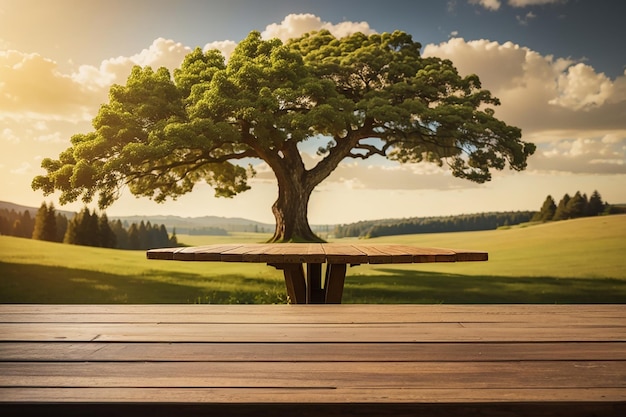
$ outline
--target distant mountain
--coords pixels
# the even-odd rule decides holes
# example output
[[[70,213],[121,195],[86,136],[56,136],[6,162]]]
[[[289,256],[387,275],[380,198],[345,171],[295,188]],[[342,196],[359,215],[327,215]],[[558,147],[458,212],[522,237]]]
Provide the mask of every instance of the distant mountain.
[[[223,229],[229,232],[272,232],[274,229],[274,225],[243,218],[234,218],[214,216],[190,217],[183,217],[171,215],[149,216],[143,216],[135,215],[133,216],[113,216],[109,218],[113,220],[118,219],[124,223],[130,224],[150,221],[152,224],[165,225],[167,229],[171,231],[175,228],[177,233],[182,234],[187,234],[195,230],[199,230],[209,228],[218,228]]]
[[[16,212],[20,212],[29,211],[31,216],[34,217],[39,209],[39,207],[33,207],[25,206],[9,202],[0,201],[0,209],[15,210]],[[60,210],[55,207],[56,212],[65,215],[69,219],[75,216],[76,212],[64,210]]]
[[[199,217],[185,217],[170,215],[156,215],[150,216],[135,215],[131,216],[109,216],[109,220],[119,220],[129,225],[133,223],[149,222],[153,225],[164,225],[171,232],[175,227],[177,234],[188,234],[192,231],[200,232],[204,229],[216,228],[225,230],[228,232],[261,232],[270,233],[274,231],[275,224],[263,223],[248,219],[236,217],[205,216]],[[4,208],[18,212],[29,211],[31,216],[35,216],[40,207],[31,207],[20,205],[13,203],[0,201],[0,209]],[[311,225],[312,229],[317,232],[321,232],[333,230],[334,225]],[[70,218],[77,214],[75,212],[59,210],[57,208],[57,212],[65,215]]]

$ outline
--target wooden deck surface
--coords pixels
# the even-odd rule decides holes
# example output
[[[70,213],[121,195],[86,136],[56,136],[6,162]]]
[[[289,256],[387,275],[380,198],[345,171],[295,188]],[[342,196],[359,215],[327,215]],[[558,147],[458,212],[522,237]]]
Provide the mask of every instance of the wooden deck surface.
[[[316,304],[320,303],[337,304],[341,302],[347,267],[348,265],[410,263],[488,261],[488,252],[424,247],[395,244],[349,244],[327,243],[236,244],[219,244],[191,247],[182,247],[160,248],[148,250],[146,254],[148,259],[159,260],[219,262],[248,262],[265,263],[283,271],[289,303],[302,304]],[[322,278],[322,264],[326,264],[326,270]]]
[[[438,262],[485,261],[489,258],[486,252],[439,248],[414,247],[410,245],[388,244],[358,244],[312,243],[254,244],[217,244],[193,247],[152,249],[147,251],[148,259],[192,261],[253,262],[273,264],[296,263],[366,264],[415,263]]]
[[[620,305],[275,305],[0,305],[0,409],[2,415],[167,416],[219,415],[254,416],[378,415],[427,416],[483,415],[488,416],[626,416],[626,306]]]

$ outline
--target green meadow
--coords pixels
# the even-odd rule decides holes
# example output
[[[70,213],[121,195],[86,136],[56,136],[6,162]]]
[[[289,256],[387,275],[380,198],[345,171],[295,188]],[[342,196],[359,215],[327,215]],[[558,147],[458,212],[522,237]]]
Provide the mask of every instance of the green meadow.
[[[422,246],[481,250],[489,252],[489,262],[395,265],[364,265],[348,268],[343,303],[626,303],[626,215],[614,215],[541,224],[532,224],[491,231],[393,236],[366,240],[365,243],[398,243]],[[145,251],[126,251],[68,245],[0,236],[0,303],[219,303],[283,303],[287,301],[281,272],[262,264],[157,261],[145,259]],[[179,241],[189,245],[229,242],[260,242],[270,236],[258,234],[235,234],[222,237],[178,235]],[[360,242],[342,238],[340,241]]]

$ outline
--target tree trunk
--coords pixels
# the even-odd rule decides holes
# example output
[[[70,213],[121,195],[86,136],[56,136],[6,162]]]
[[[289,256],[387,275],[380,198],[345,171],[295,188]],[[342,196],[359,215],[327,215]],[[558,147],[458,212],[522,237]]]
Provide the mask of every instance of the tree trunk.
[[[313,233],[308,222],[308,202],[313,189],[312,187],[308,187],[295,176],[290,175],[278,180],[278,185],[279,189],[278,198],[272,207],[276,222],[276,227],[273,237],[268,241],[273,243],[282,242],[323,242],[323,240]]]

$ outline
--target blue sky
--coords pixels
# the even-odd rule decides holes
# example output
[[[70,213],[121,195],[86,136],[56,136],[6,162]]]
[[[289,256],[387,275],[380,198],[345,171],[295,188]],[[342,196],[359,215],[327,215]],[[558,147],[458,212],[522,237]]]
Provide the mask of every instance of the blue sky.
[[[565,193],[599,191],[605,200],[615,203],[626,203],[626,40],[626,2],[619,0],[475,0],[352,1],[348,0],[185,1],[139,0],[82,1],[0,0],[0,141],[8,151],[0,155],[0,175],[7,179],[0,186],[0,200],[38,206],[45,197],[29,188],[32,177],[43,172],[39,167],[42,157],[55,157],[68,146],[71,134],[86,132],[111,83],[123,83],[132,64],[176,67],[190,47],[219,48],[226,54],[253,29],[267,37],[286,37],[313,29],[328,28],[337,35],[358,31],[373,32],[406,31],[423,45],[423,54],[450,58],[462,73],[478,73],[484,85],[503,101],[495,114],[508,123],[521,127],[525,140],[538,144],[538,153],[530,158],[528,170],[521,173],[506,170],[495,175],[490,183],[479,185],[452,178],[446,171],[427,165],[400,166],[378,159],[358,164],[348,160],[317,190],[310,204],[311,223],[336,223],[376,218],[455,214],[481,211],[538,209],[548,193],[559,199]],[[272,221],[270,206],[277,194],[271,173],[260,164],[252,190],[232,199],[215,199],[207,186],[198,186],[192,194],[163,205],[126,195],[106,211],[110,215],[157,214],[241,216],[263,221]],[[314,164],[314,155],[305,154],[305,160]],[[81,203],[62,208],[80,209]]]

